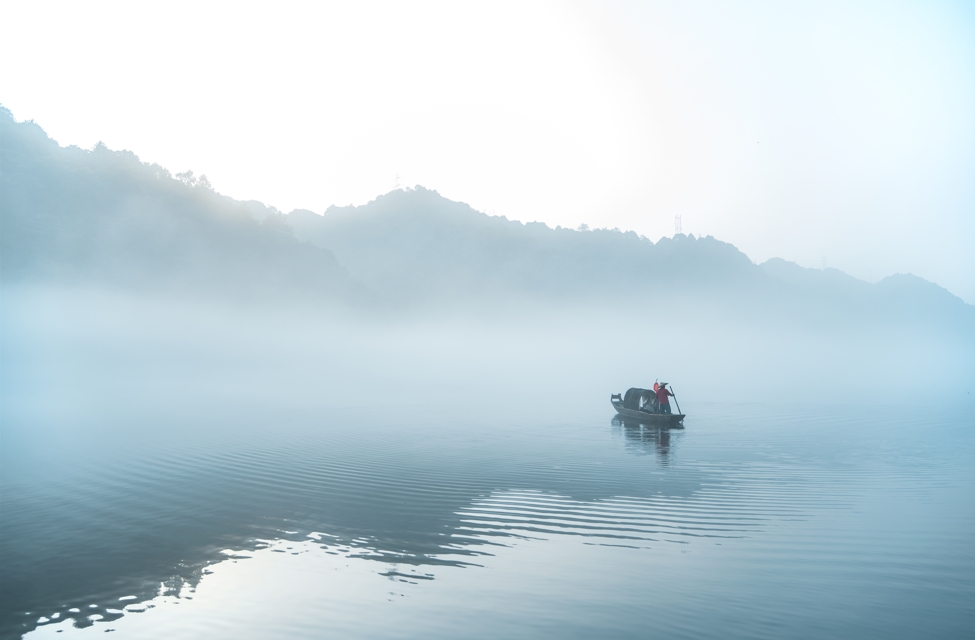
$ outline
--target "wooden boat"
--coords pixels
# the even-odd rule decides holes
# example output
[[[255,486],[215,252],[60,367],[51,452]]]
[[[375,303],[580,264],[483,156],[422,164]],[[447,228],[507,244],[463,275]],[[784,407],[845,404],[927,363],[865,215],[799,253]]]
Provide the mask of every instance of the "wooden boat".
[[[632,388],[626,392],[625,397],[615,393],[611,397],[611,402],[620,417],[627,421],[659,426],[680,426],[686,414],[677,414],[657,413],[656,407],[655,393],[651,390]]]

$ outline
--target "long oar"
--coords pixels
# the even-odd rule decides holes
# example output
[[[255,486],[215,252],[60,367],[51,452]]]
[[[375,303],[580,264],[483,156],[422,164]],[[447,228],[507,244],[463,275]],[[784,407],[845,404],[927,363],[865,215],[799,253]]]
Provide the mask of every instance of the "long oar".
[[[678,414],[680,414],[682,413],[680,409],[679,404],[676,397],[671,388],[671,393],[672,393],[675,400],[675,403],[678,409]]]

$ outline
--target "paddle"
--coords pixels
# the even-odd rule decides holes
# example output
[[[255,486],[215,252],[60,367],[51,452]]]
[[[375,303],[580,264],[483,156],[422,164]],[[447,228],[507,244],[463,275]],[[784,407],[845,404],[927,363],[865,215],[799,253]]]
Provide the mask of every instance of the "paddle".
[[[672,393],[678,410],[678,414],[681,414],[681,411],[675,394],[673,394],[673,390],[671,388],[671,393]]]

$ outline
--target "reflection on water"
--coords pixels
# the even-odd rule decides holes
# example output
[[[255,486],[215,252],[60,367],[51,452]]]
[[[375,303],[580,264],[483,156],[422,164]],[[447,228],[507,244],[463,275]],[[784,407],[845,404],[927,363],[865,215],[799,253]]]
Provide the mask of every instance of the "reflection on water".
[[[227,414],[160,430],[172,416],[147,419],[148,427],[64,424],[9,434],[5,437],[2,502],[3,634],[61,635],[113,632],[122,637],[225,637],[496,637],[500,636],[731,637],[961,637],[975,625],[975,510],[971,504],[973,439],[970,415],[915,416],[781,411],[753,406],[741,420],[716,407],[699,410],[682,430],[620,422],[594,410],[592,416],[483,423],[418,412],[392,423],[351,414]],[[918,431],[937,432],[940,438],[918,442]]]
[[[679,438],[684,425],[672,426],[665,426],[640,423],[618,417],[612,420],[613,426],[624,432],[629,451],[639,454],[655,454],[660,464],[666,466],[670,455],[673,433]]]

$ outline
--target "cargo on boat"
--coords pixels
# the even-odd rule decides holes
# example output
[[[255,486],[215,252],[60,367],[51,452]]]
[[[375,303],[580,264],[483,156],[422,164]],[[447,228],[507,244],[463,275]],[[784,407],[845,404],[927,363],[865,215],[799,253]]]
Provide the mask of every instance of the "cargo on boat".
[[[676,426],[681,425],[685,415],[680,413],[675,414],[663,412],[657,400],[656,392],[652,390],[636,388],[631,388],[624,395],[616,394],[611,395],[611,402],[619,416],[633,422],[663,426]]]

